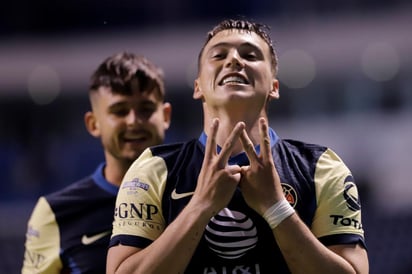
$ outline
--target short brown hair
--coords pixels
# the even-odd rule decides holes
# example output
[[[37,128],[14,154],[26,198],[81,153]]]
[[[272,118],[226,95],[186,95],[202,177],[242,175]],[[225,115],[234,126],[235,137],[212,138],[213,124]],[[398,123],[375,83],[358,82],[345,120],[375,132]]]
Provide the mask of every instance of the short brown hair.
[[[212,30],[208,32],[206,40],[198,56],[198,70],[200,67],[200,60],[206,45],[216,34],[224,30],[233,29],[244,30],[255,33],[258,35],[266,42],[270,49],[272,68],[274,75],[276,75],[278,70],[278,57],[269,34],[270,27],[262,23],[258,23],[243,19],[226,19],[217,24]]]
[[[134,78],[138,80],[141,90],[150,90],[157,86],[159,92],[156,96],[163,101],[165,96],[164,78],[163,71],[158,67],[143,56],[141,56],[128,52],[121,52],[109,57],[102,62],[91,76],[89,89],[90,93],[95,92],[100,86],[110,87],[113,93],[126,94],[132,94],[132,89],[131,82]]]

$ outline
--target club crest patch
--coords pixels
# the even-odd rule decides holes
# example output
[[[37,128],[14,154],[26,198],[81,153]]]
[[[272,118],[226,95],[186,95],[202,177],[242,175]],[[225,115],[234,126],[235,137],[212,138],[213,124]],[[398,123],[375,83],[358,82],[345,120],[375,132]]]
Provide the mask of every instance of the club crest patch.
[[[295,207],[297,203],[297,193],[295,189],[291,186],[288,184],[284,183],[280,184],[282,185],[283,192],[287,201],[289,202],[291,206],[295,208]]]

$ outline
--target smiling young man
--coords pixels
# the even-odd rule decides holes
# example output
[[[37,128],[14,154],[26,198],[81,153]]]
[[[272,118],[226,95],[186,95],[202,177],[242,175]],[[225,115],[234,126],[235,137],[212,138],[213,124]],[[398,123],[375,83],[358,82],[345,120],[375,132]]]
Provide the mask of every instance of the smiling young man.
[[[57,192],[39,198],[30,218],[26,235],[25,252],[22,273],[105,273],[107,249],[112,228],[113,214],[116,196],[122,179],[127,170],[133,162],[147,147],[160,144],[164,141],[165,133],[169,126],[171,117],[171,105],[164,101],[165,96],[163,71],[145,58],[126,51],[109,57],[100,64],[92,76],[89,94],[92,109],[84,115],[86,128],[93,137],[100,139],[104,152],[105,162],[99,165],[93,174]]]
[[[161,146],[146,150],[127,172],[118,195],[108,258],[107,273],[305,273],[368,273],[368,261],[363,232],[358,194],[351,172],[337,155],[327,147],[279,138],[268,122],[267,108],[270,101],[279,98],[279,84],[277,78],[277,57],[270,38],[263,25],[243,20],[224,20],[210,32],[198,59],[198,76],[195,82],[193,97],[203,102],[204,130],[199,138],[180,144]]]

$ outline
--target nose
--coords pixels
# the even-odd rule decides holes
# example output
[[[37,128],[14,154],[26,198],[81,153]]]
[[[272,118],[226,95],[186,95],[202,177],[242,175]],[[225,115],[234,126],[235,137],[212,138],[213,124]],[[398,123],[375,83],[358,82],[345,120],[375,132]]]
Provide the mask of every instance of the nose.
[[[226,67],[237,68],[235,69],[240,69],[244,67],[244,64],[241,57],[237,51],[233,50],[228,55],[227,60]]]
[[[126,121],[128,125],[133,125],[139,122],[140,122],[140,120],[138,114],[135,110],[131,109],[127,115],[126,117]]]

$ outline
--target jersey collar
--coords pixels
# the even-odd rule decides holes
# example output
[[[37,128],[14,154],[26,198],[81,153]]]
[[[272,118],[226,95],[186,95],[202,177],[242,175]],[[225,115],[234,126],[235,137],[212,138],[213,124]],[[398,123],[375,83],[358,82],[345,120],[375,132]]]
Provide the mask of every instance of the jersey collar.
[[[229,158],[229,164],[231,165],[235,164],[242,165],[248,165],[249,161],[247,156],[245,152],[241,152],[241,153],[236,155]],[[271,128],[269,128],[270,145],[273,147],[279,139],[279,138],[275,131]],[[207,140],[207,136],[205,132],[203,131],[198,140],[205,148]],[[255,146],[255,150],[257,154],[260,154],[260,146],[259,144]],[[217,150],[218,154],[221,150],[221,147],[217,145]]]
[[[92,175],[92,177],[96,184],[101,188],[107,192],[116,195],[117,193],[119,188],[116,186],[107,181],[103,174],[104,174],[104,171],[103,170],[106,164],[105,163],[101,163]]]

